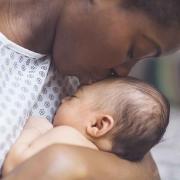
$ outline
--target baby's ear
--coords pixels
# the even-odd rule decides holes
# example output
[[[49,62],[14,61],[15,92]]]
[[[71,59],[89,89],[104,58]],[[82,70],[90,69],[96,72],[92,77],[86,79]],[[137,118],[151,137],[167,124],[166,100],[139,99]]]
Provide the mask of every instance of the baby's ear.
[[[94,121],[88,124],[88,126],[86,130],[87,130],[87,134],[91,136],[91,137],[98,138],[104,136],[106,134],[113,128],[114,124],[114,120],[112,116],[108,115],[98,115]]]

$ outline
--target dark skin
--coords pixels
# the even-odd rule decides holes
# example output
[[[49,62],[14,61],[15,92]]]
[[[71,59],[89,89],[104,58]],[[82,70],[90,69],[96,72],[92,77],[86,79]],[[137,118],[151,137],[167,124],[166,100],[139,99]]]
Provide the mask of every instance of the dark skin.
[[[92,1],[88,0],[53,0],[50,4],[48,0],[39,0],[34,2],[33,0],[10,0],[5,3],[1,0],[1,17],[0,30],[9,38],[22,46],[37,52],[52,54],[57,67],[63,75],[76,75],[86,83],[91,80],[95,81],[103,79],[111,74],[111,70],[115,71],[118,75],[123,76],[127,75],[129,71],[138,60],[159,55],[177,47],[180,42],[178,29],[158,26],[155,22],[151,21],[147,16],[140,12],[131,12],[124,10],[121,6],[122,0],[96,0]]]
[[[23,163],[6,177],[2,180],[25,180],[23,179],[30,180],[34,179],[50,180],[48,179],[57,180],[61,179],[64,180],[83,179],[87,180],[98,179],[96,180],[104,179],[109,180],[113,179],[122,180],[160,180],[155,164],[150,155],[148,155],[144,158],[143,162],[134,163],[123,160],[118,158],[112,154],[108,153],[101,152],[76,146],[64,145],[53,145],[37,154],[27,161]],[[41,166],[40,164],[36,162],[41,162]]]
[[[31,0],[15,0],[11,1],[0,0],[0,31],[13,41],[24,47],[40,53],[44,53],[51,54],[56,65],[62,74],[67,75],[77,75],[83,83],[87,83],[103,79],[112,74],[112,73],[121,76],[126,76],[132,67],[137,61],[151,57],[157,56],[170,50],[178,47],[180,40],[176,37],[180,37],[178,29],[174,28],[166,28],[166,32],[163,27],[161,27],[151,20],[144,14],[140,12],[128,12],[121,8],[121,4],[122,0],[96,0],[92,1],[86,0],[39,0],[35,1]],[[100,152],[92,151],[88,149],[62,145],[55,145],[41,152],[26,162],[10,174],[6,179],[24,179],[36,177],[36,179],[48,179],[49,175],[53,179],[98,179],[114,179],[131,180],[135,179],[142,180],[154,180],[159,179],[156,167],[151,157],[147,156],[142,162],[136,163],[131,163],[120,159],[111,154]],[[81,167],[85,170],[83,173],[77,169],[77,162],[79,162]],[[68,163],[57,162],[56,159],[64,157],[63,161]],[[42,166],[39,166],[37,162],[42,162]]]

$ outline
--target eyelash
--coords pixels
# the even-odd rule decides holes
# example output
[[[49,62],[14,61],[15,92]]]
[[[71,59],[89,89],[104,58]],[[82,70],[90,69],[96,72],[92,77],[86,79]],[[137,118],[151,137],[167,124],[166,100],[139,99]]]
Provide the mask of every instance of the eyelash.
[[[128,58],[133,59],[134,57],[134,50],[133,46],[131,46],[128,51],[127,54]]]
[[[77,98],[77,96],[73,95],[69,96],[72,98]]]
[[[94,2],[94,0],[89,0],[89,1],[92,5]]]

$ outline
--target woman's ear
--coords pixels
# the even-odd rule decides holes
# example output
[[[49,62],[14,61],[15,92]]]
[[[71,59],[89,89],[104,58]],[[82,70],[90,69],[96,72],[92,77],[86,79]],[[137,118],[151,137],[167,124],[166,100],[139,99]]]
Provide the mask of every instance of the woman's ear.
[[[99,115],[101,116],[97,116],[95,120],[93,122],[89,123],[86,130],[88,135],[90,135],[92,137],[97,138],[101,137],[106,134],[113,128],[114,124],[114,120],[112,116],[108,115]]]

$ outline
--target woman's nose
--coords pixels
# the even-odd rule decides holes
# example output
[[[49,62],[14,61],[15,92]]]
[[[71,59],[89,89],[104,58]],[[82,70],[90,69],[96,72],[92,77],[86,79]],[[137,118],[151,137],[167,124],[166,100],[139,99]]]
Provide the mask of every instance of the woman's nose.
[[[121,77],[125,77],[128,76],[129,72],[130,72],[131,68],[123,67],[119,67],[117,71],[116,69],[116,73]]]
[[[128,75],[135,63],[134,62],[132,63],[125,63],[116,68],[115,69],[116,73],[121,77],[125,77],[128,76]]]

